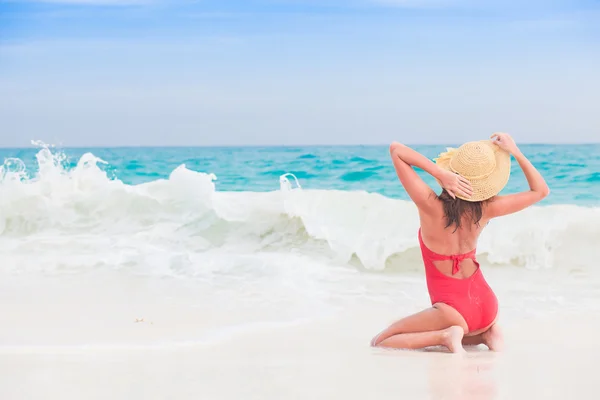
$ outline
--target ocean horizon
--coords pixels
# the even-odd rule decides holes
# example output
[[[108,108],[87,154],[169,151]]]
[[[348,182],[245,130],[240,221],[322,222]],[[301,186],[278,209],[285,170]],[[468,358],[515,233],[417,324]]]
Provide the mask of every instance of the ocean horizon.
[[[117,180],[129,185],[137,185],[159,179],[167,179],[176,168],[183,166],[192,171],[214,175],[216,191],[271,191],[280,189],[279,177],[287,173],[293,174],[305,189],[361,191],[380,194],[388,197],[407,200],[408,197],[396,178],[386,145],[276,146],[153,147],[64,147],[44,145],[40,148],[0,149],[0,160],[5,161],[1,171],[17,171],[23,179],[34,179],[40,168],[39,154],[44,148],[50,152],[51,163],[59,165],[64,173],[76,168],[83,155],[90,154],[102,161],[95,164],[111,180]],[[553,193],[539,204],[572,204],[590,206],[600,205],[600,144],[527,144],[519,146],[547,180]],[[510,181],[502,194],[527,189],[527,183],[518,165],[513,158]],[[458,145],[412,145],[416,149],[432,159],[447,148]],[[439,187],[431,177],[419,170],[422,177],[437,191]]]

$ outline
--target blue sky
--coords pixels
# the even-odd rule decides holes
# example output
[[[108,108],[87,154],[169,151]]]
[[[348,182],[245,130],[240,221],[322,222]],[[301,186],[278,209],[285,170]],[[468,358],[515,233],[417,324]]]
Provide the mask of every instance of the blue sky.
[[[476,1],[472,0],[308,0],[184,1],[142,0],[0,1],[0,146],[27,146],[32,139],[69,146],[138,145],[211,145],[384,144],[396,139],[409,143],[453,143],[486,137],[494,131],[509,131],[522,142],[596,142],[600,140],[600,2],[585,0]]]

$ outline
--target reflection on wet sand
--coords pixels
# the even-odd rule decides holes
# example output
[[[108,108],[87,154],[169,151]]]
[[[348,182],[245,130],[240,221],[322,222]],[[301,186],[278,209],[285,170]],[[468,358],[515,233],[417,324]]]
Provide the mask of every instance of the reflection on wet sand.
[[[499,353],[490,352],[484,345],[476,347],[466,347],[467,354],[458,355],[444,354],[439,354],[428,359],[428,376],[430,396],[430,400],[491,400],[497,398],[497,382],[494,376],[494,368]]]

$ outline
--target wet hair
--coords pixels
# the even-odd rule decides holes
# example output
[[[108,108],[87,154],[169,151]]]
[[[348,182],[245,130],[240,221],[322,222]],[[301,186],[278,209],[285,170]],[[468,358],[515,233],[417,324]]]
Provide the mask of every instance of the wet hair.
[[[483,214],[483,207],[486,201],[472,202],[467,201],[457,198],[453,199],[448,192],[444,189],[438,197],[438,199],[442,202],[446,224],[445,229],[455,225],[454,232],[462,226],[463,219],[472,223],[478,226]]]

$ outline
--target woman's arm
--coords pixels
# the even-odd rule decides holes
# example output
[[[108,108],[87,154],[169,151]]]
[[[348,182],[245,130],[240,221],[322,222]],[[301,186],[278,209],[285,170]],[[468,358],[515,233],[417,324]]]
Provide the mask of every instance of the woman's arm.
[[[421,208],[427,207],[435,197],[435,193],[421,178],[412,167],[417,167],[422,169],[440,181],[449,194],[454,197],[455,193],[459,193],[463,196],[468,197],[473,193],[469,183],[465,178],[446,170],[442,169],[426,157],[414,150],[398,142],[393,142],[390,147],[390,152],[396,172],[403,186],[414,203]]]
[[[522,210],[540,201],[548,195],[550,191],[548,186],[540,173],[525,156],[520,150],[512,138],[507,133],[497,133],[491,137],[496,140],[496,144],[509,153],[514,157],[523,171],[528,183],[530,190],[525,192],[503,196],[497,196],[492,199],[486,208],[486,215],[492,218],[517,212]]]

